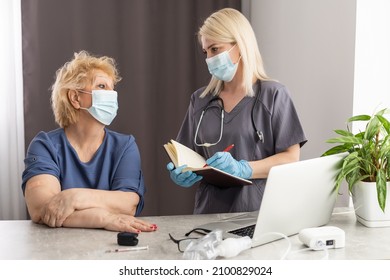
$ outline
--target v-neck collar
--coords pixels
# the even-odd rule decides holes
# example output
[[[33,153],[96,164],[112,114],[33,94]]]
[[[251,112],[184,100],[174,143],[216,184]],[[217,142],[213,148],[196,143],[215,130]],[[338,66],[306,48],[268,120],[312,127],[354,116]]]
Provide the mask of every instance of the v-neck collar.
[[[233,108],[230,112],[228,112],[224,111],[225,116],[224,121],[224,123],[228,123],[229,122],[243,110],[252,99],[252,97],[244,96]]]

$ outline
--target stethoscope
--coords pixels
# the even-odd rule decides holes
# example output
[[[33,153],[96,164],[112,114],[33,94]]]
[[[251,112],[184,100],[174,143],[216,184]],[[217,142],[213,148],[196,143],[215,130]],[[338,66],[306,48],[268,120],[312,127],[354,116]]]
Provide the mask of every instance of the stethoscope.
[[[202,111],[199,121],[197,125],[194,138],[194,142],[196,146],[201,146],[208,147],[213,146],[219,143],[221,140],[223,132],[224,109],[224,104],[223,100],[219,97],[214,97],[208,102]],[[209,108],[214,107],[216,106],[211,104],[216,101],[219,101],[221,104],[220,108],[221,110],[221,117],[220,134],[219,138],[216,142],[212,143],[199,143],[197,142],[198,134],[199,129],[203,119],[204,115]],[[257,128],[254,118],[254,110],[256,106],[259,101],[259,97],[261,92],[261,82],[259,82],[260,86],[253,105],[251,111],[251,122],[258,139],[259,140],[263,143],[264,143],[264,137],[263,132],[258,129]]]
[[[222,137],[223,131],[224,110],[224,104],[223,100],[219,97],[214,97],[207,103],[205,107],[202,111],[197,127],[195,133],[194,142],[196,146],[200,146],[209,147],[215,145],[219,143]],[[212,143],[207,143],[209,142],[203,143],[198,143],[197,140],[198,133],[201,123],[203,119],[204,115],[209,108],[214,107],[216,107],[211,104],[216,101],[220,101],[221,103],[220,110],[221,108],[221,115],[220,134],[219,138],[216,142]]]

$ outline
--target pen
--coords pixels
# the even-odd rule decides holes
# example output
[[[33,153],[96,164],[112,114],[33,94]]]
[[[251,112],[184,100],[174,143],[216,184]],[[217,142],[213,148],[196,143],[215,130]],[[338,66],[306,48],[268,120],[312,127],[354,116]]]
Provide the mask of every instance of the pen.
[[[234,144],[229,145],[227,148],[226,147],[223,151],[223,152],[227,152],[231,150],[234,146]]]
[[[129,248],[125,248],[117,249],[107,250],[106,253],[110,253],[123,252],[133,251],[148,250],[149,247],[148,246],[144,246],[142,247],[137,247]]]
[[[223,150],[223,152],[229,152],[234,146],[234,144],[232,144],[230,145]],[[204,167],[208,166],[207,163],[202,167]]]

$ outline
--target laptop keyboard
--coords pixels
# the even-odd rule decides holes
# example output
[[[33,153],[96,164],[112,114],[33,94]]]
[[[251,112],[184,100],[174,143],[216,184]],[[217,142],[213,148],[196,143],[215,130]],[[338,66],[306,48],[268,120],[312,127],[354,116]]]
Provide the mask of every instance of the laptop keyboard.
[[[230,231],[228,232],[239,236],[250,236],[248,237],[253,238],[253,236],[255,228],[256,225],[255,224],[242,228]]]

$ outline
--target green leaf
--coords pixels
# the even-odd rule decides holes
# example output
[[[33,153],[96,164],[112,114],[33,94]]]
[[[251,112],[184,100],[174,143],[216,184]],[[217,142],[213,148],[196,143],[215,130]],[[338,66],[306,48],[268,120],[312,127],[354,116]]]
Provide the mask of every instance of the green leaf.
[[[390,123],[387,119],[380,115],[377,115],[378,120],[380,121],[386,131],[387,134],[390,134]]]
[[[347,152],[351,149],[351,145],[337,145],[339,146],[335,146],[323,153],[321,156],[326,156],[340,153]]]
[[[353,184],[357,181],[360,176],[360,172],[359,159],[356,152],[354,152],[344,158],[343,163],[341,170],[336,178],[336,182],[341,182],[344,177],[350,188],[351,188]]]
[[[354,136],[354,134],[349,131],[343,130],[334,130],[335,132],[336,133],[343,136]]]
[[[354,116],[350,118],[347,120],[348,122],[359,121],[369,121],[371,118],[371,116],[367,115],[356,115],[358,116]]]
[[[383,159],[384,160],[386,158],[390,155],[390,134],[389,133],[383,140],[381,144],[381,147],[379,151],[379,158]]]
[[[360,139],[364,139],[365,132],[363,131],[364,132],[360,132],[354,135],[356,138]]]
[[[328,139],[326,142],[329,143],[341,143],[348,144],[359,145],[363,144],[363,141],[360,139],[356,137],[352,136],[343,136],[341,137]]]
[[[381,116],[385,114],[390,114],[390,109],[386,108],[383,109],[379,111],[374,115],[378,115],[376,116],[380,115]]]
[[[366,128],[366,131],[364,137],[365,139],[370,140],[374,138],[377,133],[379,133],[380,129],[381,123],[378,118],[377,116],[374,116],[368,124]]]
[[[386,185],[386,176],[385,171],[381,169],[382,170],[378,170],[376,185],[377,189],[377,196],[379,205],[383,212],[385,211],[386,203],[387,188]]]

